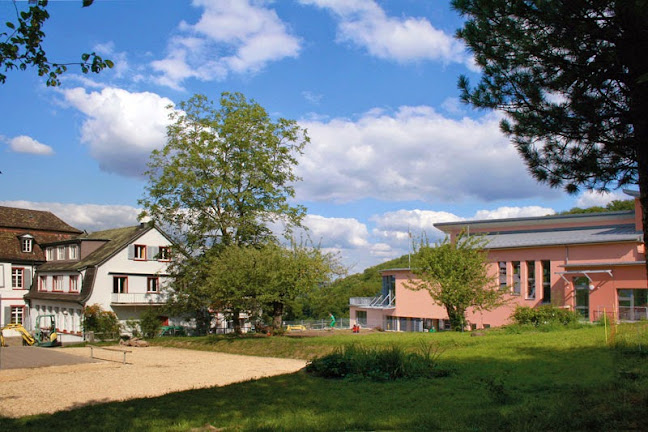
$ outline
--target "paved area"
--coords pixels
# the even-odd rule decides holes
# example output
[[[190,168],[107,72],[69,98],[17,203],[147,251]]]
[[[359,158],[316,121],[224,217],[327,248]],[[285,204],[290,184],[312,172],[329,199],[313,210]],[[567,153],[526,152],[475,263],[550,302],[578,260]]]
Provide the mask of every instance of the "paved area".
[[[89,358],[85,358],[78,355],[67,354],[58,349],[34,347],[12,346],[0,348],[0,371],[8,369],[30,368],[34,368],[50,366],[71,365],[86,363],[92,363],[97,361]]]

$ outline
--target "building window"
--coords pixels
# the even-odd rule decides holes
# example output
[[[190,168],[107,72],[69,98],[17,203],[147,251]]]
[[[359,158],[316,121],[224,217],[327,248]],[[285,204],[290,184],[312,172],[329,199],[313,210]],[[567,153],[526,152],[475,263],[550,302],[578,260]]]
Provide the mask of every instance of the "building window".
[[[151,277],[147,278],[147,292],[152,293],[157,293],[159,290],[159,278],[155,277]]]
[[[53,291],[62,292],[63,290],[63,276],[57,275],[59,276],[53,276]]]
[[[14,324],[23,324],[24,312],[24,307],[22,306],[11,306],[11,323]]]
[[[500,262],[498,263],[499,269],[499,281],[500,289],[505,289],[508,284],[507,277],[507,263],[505,262]]]
[[[49,247],[46,249],[47,261],[53,261],[54,259],[54,253],[53,248]]]
[[[76,245],[72,245],[70,246],[69,247],[69,259],[74,260],[78,259],[78,248]]]
[[[24,268],[13,267],[12,270],[12,288],[15,289],[24,289]]]
[[[648,290],[644,289],[618,289],[619,320],[629,321],[648,320]]]
[[[543,303],[551,303],[551,291],[550,268],[550,261],[542,261],[542,277],[543,295],[542,299]]]
[[[171,248],[163,246],[159,246],[158,260],[163,261],[169,261],[171,258],[171,254],[170,249]]]
[[[72,292],[78,292],[78,284],[79,276],[77,275],[71,275],[69,279],[69,291]]]
[[[134,245],[134,259],[137,260],[146,260],[146,246],[144,245]]]
[[[39,291],[47,291],[47,276],[40,276],[39,279]]]
[[[367,312],[365,311],[356,311],[356,323],[361,326],[367,326]]]
[[[526,299],[536,299],[535,272],[535,261],[526,261],[527,271],[527,286]]]
[[[118,294],[128,293],[127,292],[127,277],[125,276],[114,276],[113,279],[113,293]]]
[[[395,296],[395,275],[386,275],[388,276],[383,276],[382,281],[382,295],[386,298],[393,300]]]
[[[513,263],[512,261],[513,275],[513,294],[516,295],[520,295],[521,293],[521,268],[520,261],[514,261]]]
[[[22,238],[21,241],[21,248],[22,252],[27,253],[31,253],[33,249],[33,239],[31,238]]]
[[[65,258],[65,246],[61,246],[57,247],[57,260],[64,260]]]

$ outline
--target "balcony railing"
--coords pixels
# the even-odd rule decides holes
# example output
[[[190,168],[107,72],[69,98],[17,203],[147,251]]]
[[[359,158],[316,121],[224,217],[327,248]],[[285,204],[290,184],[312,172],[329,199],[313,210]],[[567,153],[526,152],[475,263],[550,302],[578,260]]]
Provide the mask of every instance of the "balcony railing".
[[[618,316],[619,321],[631,321],[648,320],[648,307],[619,307]]]
[[[350,306],[354,306],[364,308],[389,309],[394,309],[396,300],[395,297],[390,294],[385,296],[381,295],[374,297],[352,297],[349,302]]]
[[[122,293],[118,294],[114,293],[111,296],[111,304],[124,304],[128,305],[143,304],[162,304],[166,302],[166,298],[164,294],[160,293]]]

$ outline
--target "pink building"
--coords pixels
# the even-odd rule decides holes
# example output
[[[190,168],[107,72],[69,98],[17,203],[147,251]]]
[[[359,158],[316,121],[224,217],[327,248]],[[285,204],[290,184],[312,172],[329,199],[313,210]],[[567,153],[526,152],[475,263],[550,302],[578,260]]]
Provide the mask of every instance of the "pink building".
[[[453,238],[461,231],[485,236],[493,275],[497,276],[502,287],[509,287],[508,304],[489,312],[468,311],[467,318],[472,328],[484,328],[507,324],[516,306],[537,306],[548,304],[577,311],[590,321],[597,321],[605,313],[620,320],[634,321],[648,318],[648,284],[646,274],[641,209],[636,191],[624,191],[635,199],[635,210],[631,211],[443,223],[434,226]],[[444,306],[435,304],[426,291],[413,291],[406,288],[408,281],[415,277],[409,269],[392,269],[383,271],[383,286],[381,294],[373,298],[350,298],[350,321],[368,327],[381,327],[386,330],[409,331],[424,331],[433,327],[438,330],[450,328]]]

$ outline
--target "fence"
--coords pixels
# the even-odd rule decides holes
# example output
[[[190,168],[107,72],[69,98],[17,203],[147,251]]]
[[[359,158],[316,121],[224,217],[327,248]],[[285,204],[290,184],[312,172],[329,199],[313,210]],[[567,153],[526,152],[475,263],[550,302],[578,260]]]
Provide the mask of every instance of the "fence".
[[[302,326],[308,330],[322,330],[330,328],[341,329],[349,329],[352,325],[349,318],[336,318],[335,325],[331,327],[331,319],[309,320],[283,321],[283,327],[292,326]]]

